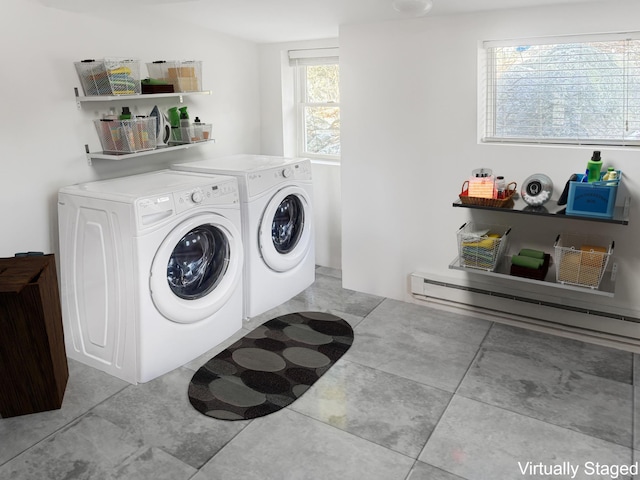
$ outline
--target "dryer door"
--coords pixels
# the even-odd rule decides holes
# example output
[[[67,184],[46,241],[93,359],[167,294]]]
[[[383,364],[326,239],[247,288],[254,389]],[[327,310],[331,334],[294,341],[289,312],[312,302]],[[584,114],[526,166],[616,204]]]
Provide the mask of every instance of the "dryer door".
[[[210,213],[193,216],[185,220],[172,230],[159,247],[152,264],[150,280],[150,287],[153,303],[161,314],[170,320],[180,323],[193,323],[209,317],[225,304],[238,286],[241,277],[243,257],[243,248],[240,233],[231,221],[222,216]]]
[[[283,272],[291,269],[298,265],[306,256],[312,244],[312,220],[311,201],[306,191],[299,187],[291,186],[279,190],[268,203],[264,211],[259,230],[259,245],[261,254],[265,263],[272,269],[278,272]]]

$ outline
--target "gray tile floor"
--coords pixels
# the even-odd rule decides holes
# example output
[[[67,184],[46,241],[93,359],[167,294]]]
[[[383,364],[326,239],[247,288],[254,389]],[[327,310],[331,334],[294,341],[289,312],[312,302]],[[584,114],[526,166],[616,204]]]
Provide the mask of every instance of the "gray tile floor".
[[[640,376],[633,372],[640,364],[634,354],[461,315],[342,289],[338,272],[320,268],[314,285],[284,305],[247,323],[235,337],[202,357],[151,382],[133,386],[70,359],[70,379],[61,410],[0,420],[0,479],[281,480],[329,479],[404,480],[603,479],[632,478],[624,469],[635,467],[635,449],[640,449],[638,423]],[[227,422],[213,419],[196,412],[187,401],[187,385],[195,370],[210,357],[264,321],[282,313],[312,309],[329,311],[347,320],[356,329],[353,347],[301,398],[280,412],[251,421]]]

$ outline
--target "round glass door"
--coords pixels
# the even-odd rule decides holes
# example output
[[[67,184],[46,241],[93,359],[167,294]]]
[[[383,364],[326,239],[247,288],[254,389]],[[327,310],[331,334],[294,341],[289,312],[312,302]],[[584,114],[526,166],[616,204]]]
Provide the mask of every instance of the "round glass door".
[[[298,196],[294,195],[287,195],[280,203],[276,209],[272,222],[271,229],[271,233],[273,244],[277,252],[281,254],[287,254],[294,250],[299,241],[304,228],[305,218],[304,208]]]
[[[167,269],[167,281],[172,292],[180,298],[187,300],[195,300],[207,295],[219,284],[227,269],[230,257],[230,249],[228,241],[223,232],[218,228],[212,225],[201,225],[191,230],[179,240],[169,258]]]
[[[267,266],[277,272],[284,272],[292,269],[302,262],[313,249],[312,221],[313,217],[310,193],[297,186],[287,186],[274,194],[262,213],[258,235],[258,243],[262,259]]]
[[[240,231],[231,220],[214,213],[202,213],[186,219],[170,231],[159,246],[152,262],[149,281],[151,298],[158,311],[169,320],[179,323],[194,323],[208,318],[225,305],[236,290],[242,279],[243,249]]]

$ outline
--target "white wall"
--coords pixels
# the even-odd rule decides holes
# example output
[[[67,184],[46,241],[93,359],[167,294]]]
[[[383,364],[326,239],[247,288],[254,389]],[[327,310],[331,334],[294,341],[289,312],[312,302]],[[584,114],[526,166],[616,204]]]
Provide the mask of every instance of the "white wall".
[[[583,171],[594,147],[561,147],[479,144],[477,131],[478,99],[478,45],[481,40],[637,30],[640,6],[636,1],[611,2],[437,17],[364,25],[346,25],[340,29],[342,109],[342,184],[343,248],[342,263],[344,287],[399,299],[409,299],[408,274],[419,270],[443,281],[459,282],[468,274],[448,269],[449,262],[457,255],[455,231],[469,219],[513,226],[512,243],[541,246],[551,253],[556,234],[565,231],[592,231],[613,237],[620,268],[615,299],[503,281],[478,279],[506,291],[525,288],[565,301],[622,314],[640,315],[640,296],[636,295],[640,279],[640,251],[637,246],[640,232],[640,206],[632,204],[630,224],[626,226],[452,208],[463,182],[474,168],[487,167],[520,185],[528,175],[539,172],[548,174],[556,185],[556,200],[570,174]],[[624,171],[624,186],[637,200],[640,183],[640,153],[639,149],[601,148],[605,164],[612,164]]]
[[[53,252],[57,249],[57,190],[65,185],[96,179],[120,176],[162,168],[172,162],[240,152],[260,153],[258,54],[255,44],[197,29],[153,17],[153,8],[147,8],[143,16],[132,12],[98,16],[46,7],[46,0],[5,0],[0,18],[0,42],[2,46],[3,66],[0,80],[4,118],[1,131],[0,194],[0,257],[12,256],[16,252],[29,250]],[[88,166],[83,145],[88,144],[93,152],[101,149],[92,120],[108,110],[107,105],[89,104],[77,109],[72,88],[80,86],[73,63],[86,58],[101,58],[109,56],[135,58],[148,62],[159,59],[203,60],[203,88],[212,90],[212,96],[184,97],[191,115],[213,124],[216,143],[171,154],[167,153],[125,161],[94,161],[93,166]],[[116,102],[115,106],[129,105],[138,114],[148,114],[155,103],[151,99],[140,102]],[[177,100],[157,100],[159,107],[168,108],[177,104]]]
[[[338,46],[338,39],[324,39],[315,41],[268,44],[259,46],[260,63],[261,133],[261,153],[268,155],[296,156],[294,85],[293,69],[288,65],[288,50],[295,49],[333,47]],[[328,162],[313,162],[312,170],[314,189],[314,213],[316,253],[316,264],[333,268],[341,268],[342,247],[341,242],[341,190],[340,165]]]

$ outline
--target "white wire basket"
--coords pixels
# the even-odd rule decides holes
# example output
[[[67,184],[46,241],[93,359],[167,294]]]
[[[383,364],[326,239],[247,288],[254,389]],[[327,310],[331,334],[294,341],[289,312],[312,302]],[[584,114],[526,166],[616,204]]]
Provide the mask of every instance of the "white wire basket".
[[[555,251],[556,277],[557,283],[587,287],[593,289],[597,289],[603,277],[614,248],[614,242],[603,236],[591,234],[581,234],[563,233],[557,236],[554,246]]]
[[[461,226],[457,233],[459,260],[459,266],[492,271],[494,271],[501,261],[508,246],[509,234],[512,228],[502,225],[496,225],[470,222]]]
[[[106,58],[102,60],[85,60],[74,63],[85,96],[116,95],[134,95],[141,94],[140,67],[140,61],[131,59]]]
[[[157,145],[156,130],[156,117],[144,117],[126,120],[114,120],[102,119],[94,121],[95,125],[104,153],[115,154],[126,154],[155,149]]]

